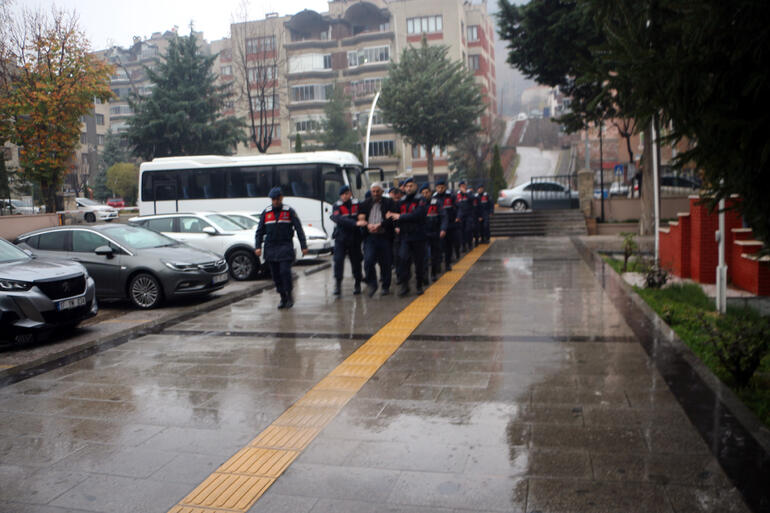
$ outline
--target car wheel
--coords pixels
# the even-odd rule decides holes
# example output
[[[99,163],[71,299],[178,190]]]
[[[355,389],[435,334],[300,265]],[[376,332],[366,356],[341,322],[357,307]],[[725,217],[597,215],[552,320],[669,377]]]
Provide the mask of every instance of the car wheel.
[[[513,212],[514,211],[519,211],[519,212],[527,210],[528,206],[526,202],[523,200],[518,199],[520,200],[515,200],[512,205]]]
[[[95,222],[95,213],[87,212],[84,217],[85,221],[91,223]]]
[[[153,275],[146,273],[140,273],[133,277],[129,283],[128,292],[129,300],[137,307],[143,309],[150,309],[156,307],[162,300],[162,290],[159,282]]]
[[[233,279],[237,281],[242,281],[247,280],[253,277],[257,269],[258,265],[256,261],[256,257],[245,250],[237,250],[230,255],[228,259],[228,264],[230,269],[230,273]]]

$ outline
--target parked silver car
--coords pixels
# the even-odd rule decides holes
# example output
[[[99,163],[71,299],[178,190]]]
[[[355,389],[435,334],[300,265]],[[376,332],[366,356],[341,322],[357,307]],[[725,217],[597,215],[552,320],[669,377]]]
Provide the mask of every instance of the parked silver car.
[[[102,224],[90,226],[64,226],[40,230],[22,235],[16,241],[22,248],[26,248],[37,255],[77,261],[87,268],[96,283],[97,297],[127,299],[139,308],[148,309],[159,305],[163,300],[177,297],[203,295],[222,288],[228,282],[228,268],[225,260],[213,253],[185,245],[151,230],[135,226]]]
[[[531,209],[533,195],[537,198],[550,199],[555,199],[559,198],[577,200],[579,195],[577,190],[569,190],[560,183],[553,181],[538,181],[536,182],[527,182],[519,185],[511,189],[506,189],[500,190],[497,202],[501,207],[509,207],[516,211],[523,211]]]
[[[83,266],[74,262],[33,257],[28,253],[0,238],[0,338],[14,339],[18,336],[25,336],[48,332],[55,329],[75,327],[82,321],[96,315],[98,308],[95,296],[95,283]]]

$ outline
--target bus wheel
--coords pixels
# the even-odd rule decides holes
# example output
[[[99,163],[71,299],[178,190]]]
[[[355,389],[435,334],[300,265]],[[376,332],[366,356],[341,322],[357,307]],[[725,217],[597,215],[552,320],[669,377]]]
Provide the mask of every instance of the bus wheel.
[[[236,250],[228,257],[228,264],[230,269],[230,273],[233,279],[237,281],[242,281],[247,280],[253,277],[257,269],[256,257],[245,250]]]

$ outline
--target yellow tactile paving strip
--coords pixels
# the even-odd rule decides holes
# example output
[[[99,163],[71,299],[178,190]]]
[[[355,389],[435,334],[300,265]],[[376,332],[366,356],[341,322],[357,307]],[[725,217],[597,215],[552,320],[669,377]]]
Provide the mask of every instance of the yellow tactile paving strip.
[[[172,509],[168,513],[230,513],[247,511],[322,430],[341,410],[435,308],[445,296],[490,246],[483,245],[476,248],[459,261],[453,268],[411,303],[281,415],[245,447],[235,454]]]

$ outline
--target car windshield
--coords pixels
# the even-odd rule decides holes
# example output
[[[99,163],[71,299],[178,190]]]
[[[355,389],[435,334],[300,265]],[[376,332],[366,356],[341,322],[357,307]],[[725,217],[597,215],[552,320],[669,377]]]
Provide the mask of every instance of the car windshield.
[[[160,247],[174,246],[179,243],[159,233],[140,227],[123,225],[109,227],[104,229],[103,233],[113,239],[121,245],[135,249],[144,249]]]
[[[227,217],[231,219],[240,225],[244,226],[244,229],[250,229],[258,225],[258,221],[252,217],[241,215],[228,214]]]
[[[10,262],[26,260],[30,258],[25,252],[19,249],[15,246],[3,240],[0,240],[0,263],[6,263]]]
[[[207,220],[211,221],[223,231],[241,231],[245,229],[244,227],[228,217],[218,214],[213,214],[205,216]]]
[[[88,206],[97,206],[101,204],[95,201],[87,198],[77,198],[77,201],[82,204]]]

